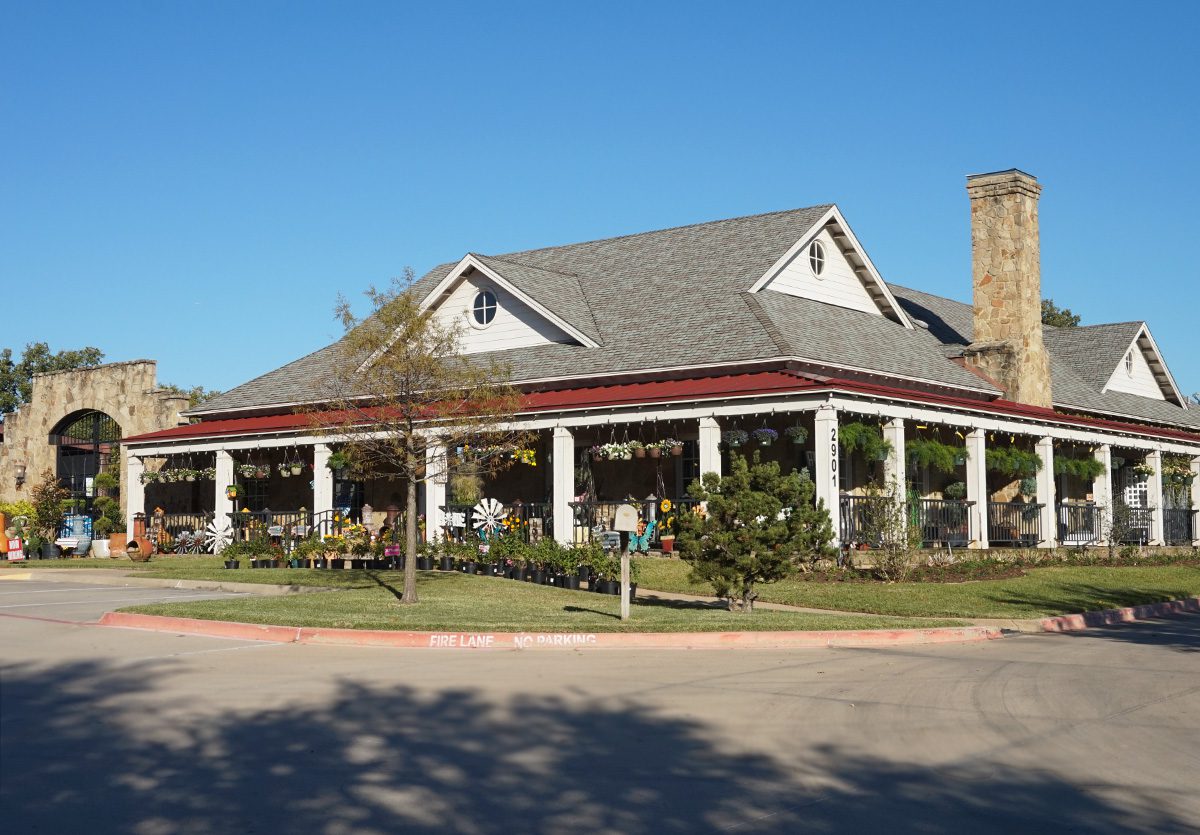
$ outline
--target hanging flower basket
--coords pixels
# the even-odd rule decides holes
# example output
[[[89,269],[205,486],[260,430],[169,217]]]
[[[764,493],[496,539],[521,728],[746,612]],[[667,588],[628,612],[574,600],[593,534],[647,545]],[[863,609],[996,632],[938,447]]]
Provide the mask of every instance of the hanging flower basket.
[[[241,464],[236,467],[236,472],[244,478],[257,478],[258,466],[251,464]]]
[[[244,489],[239,485],[228,485],[225,490],[227,499],[234,500],[241,498],[244,494]]]
[[[807,428],[799,425],[790,426],[785,429],[785,434],[793,444],[803,444],[807,439],[809,434]]]
[[[749,433],[743,430],[735,429],[722,433],[722,439],[729,448],[739,448],[745,444],[749,439]]]
[[[303,465],[298,463],[293,463],[289,468],[292,476],[297,476],[302,475]]]
[[[645,458],[647,453],[646,447],[641,441],[629,441],[628,446],[632,453],[633,457],[638,458]]]
[[[656,442],[646,445],[646,452],[650,458],[660,458],[662,454],[662,447]]]
[[[772,445],[778,438],[778,431],[767,427],[762,427],[752,431],[751,435],[756,442],[763,447]]]

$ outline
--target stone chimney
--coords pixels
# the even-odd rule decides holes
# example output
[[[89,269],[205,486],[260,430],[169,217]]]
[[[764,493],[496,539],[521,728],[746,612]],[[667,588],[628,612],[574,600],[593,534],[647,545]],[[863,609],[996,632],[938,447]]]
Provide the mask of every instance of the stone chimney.
[[[1007,171],[968,176],[967,189],[970,200],[973,273],[973,343],[963,351],[968,363],[1005,390],[1007,400],[1049,408],[1052,404],[1049,362],[1042,338],[1038,204],[1041,187],[1035,177],[1013,168]]]

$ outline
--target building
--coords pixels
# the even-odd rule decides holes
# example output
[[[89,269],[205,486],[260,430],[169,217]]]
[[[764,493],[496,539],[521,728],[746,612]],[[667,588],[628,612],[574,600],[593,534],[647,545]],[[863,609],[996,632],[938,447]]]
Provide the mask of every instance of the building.
[[[906,500],[927,544],[973,547],[1099,543],[1112,533],[1117,508],[1125,509],[1119,537],[1153,544],[1196,543],[1200,482],[1200,408],[1188,408],[1145,321],[1057,329],[1041,325],[1037,179],[1014,170],[968,177],[973,261],[973,306],[885,282],[836,205],[826,205],[495,256],[472,254],[430,270],[413,289],[442,318],[463,323],[465,353],[503,356],[525,396],[521,425],[538,432],[537,467],[516,466],[486,485],[485,493],[566,543],[611,520],[614,508],[632,495],[651,516],[661,498],[687,503],[686,486],[700,472],[721,471],[729,449],[753,430],[773,430],[760,454],[794,468],[807,468],[844,544],[855,542],[868,482],[881,481]],[[288,518],[401,503],[403,486],[381,479],[364,484],[329,469],[330,439],[313,435],[295,408],[313,400],[316,380],[342,372],[332,345],[235,388],[189,412],[195,424],[126,438],[130,494],[156,469],[214,472],[214,481],[148,485],[129,505],[215,514],[219,524],[236,509],[224,490],[236,478],[246,480],[246,508]],[[445,480],[429,479],[422,498],[429,533],[461,532],[468,509],[448,504]],[[624,448],[680,440],[650,455]]]

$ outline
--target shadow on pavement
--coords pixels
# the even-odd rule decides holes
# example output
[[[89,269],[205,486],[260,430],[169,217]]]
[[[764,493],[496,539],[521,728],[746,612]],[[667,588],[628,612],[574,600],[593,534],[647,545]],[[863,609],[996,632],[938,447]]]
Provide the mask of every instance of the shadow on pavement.
[[[376,688],[347,683],[336,699],[320,706],[257,705],[254,691],[230,692],[227,708],[183,713],[174,722],[147,715],[148,691],[178,671],[171,663],[114,670],[81,663],[54,667],[9,666],[2,670],[2,800],[6,831],[211,835],[231,833],[539,832],[856,831],[947,833],[1062,831],[1183,833],[1196,822],[1175,819],[1154,798],[1128,792],[1102,797],[1049,774],[982,760],[950,771],[866,757],[833,748],[797,750],[790,768],[768,757],[729,750],[696,721],[664,717],[640,708],[605,703],[582,707],[551,696],[528,695],[495,704],[485,688],[420,696],[406,687]]]
[[[1169,648],[1183,652],[1200,652],[1200,615],[1192,614],[1177,615],[1109,626],[1094,627],[1085,631],[1061,633],[1069,637],[1110,640]]]

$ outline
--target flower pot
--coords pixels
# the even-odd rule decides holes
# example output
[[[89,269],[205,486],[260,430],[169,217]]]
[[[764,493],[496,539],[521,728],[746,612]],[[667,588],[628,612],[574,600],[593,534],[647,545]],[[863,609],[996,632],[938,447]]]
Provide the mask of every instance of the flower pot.
[[[544,583],[546,575],[543,569],[532,569],[528,574],[527,579],[534,584],[540,585]]]
[[[572,590],[578,590],[580,587],[580,577],[575,574],[565,575],[565,587]]]
[[[462,565],[462,572],[466,574],[473,575],[477,572],[477,563],[473,560],[467,560]]]
[[[301,475],[302,471],[302,465],[295,465],[290,467],[290,471],[292,476],[297,476]]]
[[[40,552],[40,557],[43,559],[49,559],[61,557],[62,550],[59,546],[52,542],[45,542],[41,545]]]
[[[646,448],[638,448],[632,451],[635,458],[645,458],[647,453]]]
[[[432,557],[418,557],[416,565],[417,569],[427,571],[433,569],[433,561]]]
[[[240,561],[236,559],[230,560],[224,560],[224,568],[230,570],[234,570],[240,568]]]
[[[127,535],[125,532],[111,533],[108,540],[109,554],[110,558],[115,559],[120,555],[125,553],[127,541]]]
[[[105,539],[95,539],[92,544],[92,555],[98,558],[110,558],[109,540]]]
[[[318,569],[325,569],[329,567],[329,562],[327,558],[323,557],[319,557],[314,560],[314,567]]]
[[[298,558],[293,558],[289,560],[289,567],[295,569],[303,568],[307,568],[307,560],[303,560]]]
[[[669,537],[663,536],[660,541],[661,549],[662,553],[673,553],[674,543],[674,537]]]
[[[450,556],[441,556],[439,563],[439,569],[442,571],[455,571],[454,561]]]
[[[587,581],[591,576],[591,568],[587,565],[580,565],[576,572],[578,579]]]
[[[760,439],[757,444],[761,447],[768,447],[772,445],[773,441],[769,439]]]
[[[647,451],[650,458],[660,458],[662,453],[661,448],[657,447],[650,447]]]
[[[677,457],[683,455],[683,446],[681,445],[672,446],[670,451],[671,455]]]

